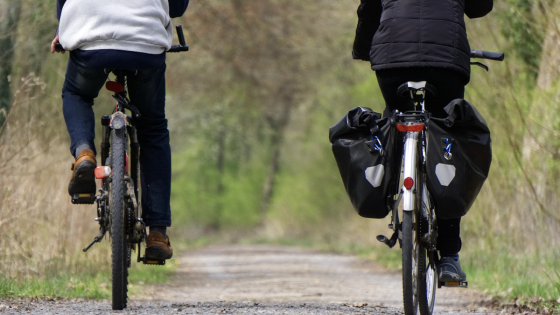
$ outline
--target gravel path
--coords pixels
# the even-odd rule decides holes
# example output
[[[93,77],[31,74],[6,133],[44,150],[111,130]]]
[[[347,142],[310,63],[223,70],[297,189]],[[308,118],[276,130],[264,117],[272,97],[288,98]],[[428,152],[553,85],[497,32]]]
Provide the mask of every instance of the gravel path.
[[[111,313],[134,314],[347,314],[402,314],[402,294],[400,273],[391,272],[374,263],[361,260],[351,256],[330,254],[282,246],[260,245],[229,245],[225,246],[212,246],[188,251],[178,258],[180,261],[178,271],[169,284],[147,287],[143,296],[131,296],[128,310],[112,312],[108,301],[0,301],[0,313],[11,314],[106,314]],[[437,293],[435,314],[496,314],[502,311],[485,308],[489,300],[471,289],[441,288]]]

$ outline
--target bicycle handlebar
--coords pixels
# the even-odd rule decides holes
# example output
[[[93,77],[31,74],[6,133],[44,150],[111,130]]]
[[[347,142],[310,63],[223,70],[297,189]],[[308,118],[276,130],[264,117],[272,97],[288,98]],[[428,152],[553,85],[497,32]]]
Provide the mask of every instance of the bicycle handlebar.
[[[480,50],[474,50],[474,49],[470,51],[470,57],[473,58],[479,58],[493,60],[499,61],[503,61],[505,56],[505,54],[501,52],[492,52]]]
[[[189,49],[190,48],[186,45],[183,32],[182,27],[181,25],[177,25],[176,28],[177,35],[179,40],[179,45],[172,45],[172,47],[166,52],[175,53],[175,52],[188,51]]]

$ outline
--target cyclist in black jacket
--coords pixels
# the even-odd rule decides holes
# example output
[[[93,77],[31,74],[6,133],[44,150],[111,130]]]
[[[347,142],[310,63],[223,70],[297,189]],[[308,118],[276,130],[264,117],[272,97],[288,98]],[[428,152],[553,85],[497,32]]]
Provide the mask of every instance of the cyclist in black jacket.
[[[398,86],[408,81],[426,81],[438,87],[437,97],[426,96],[426,109],[436,117],[447,117],[443,108],[452,100],[464,97],[465,85],[470,81],[470,49],[464,19],[465,14],[470,18],[483,17],[492,10],[494,0],[362,0],[358,10],[358,24],[353,49],[353,59],[370,61],[372,70],[376,71],[378,82],[386,103],[385,116],[397,109],[401,111],[414,110],[411,98],[401,98],[396,94]],[[438,231],[437,248],[441,256],[438,266],[439,280],[443,282],[448,281],[466,281],[466,276],[460,266],[458,254],[462,245],[460,234],[460,218],[446,220],[438,220]]]

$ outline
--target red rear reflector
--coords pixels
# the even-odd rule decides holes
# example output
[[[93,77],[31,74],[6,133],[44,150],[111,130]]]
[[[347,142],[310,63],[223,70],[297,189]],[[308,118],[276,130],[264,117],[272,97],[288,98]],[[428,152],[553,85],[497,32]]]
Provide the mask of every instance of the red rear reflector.
[[[107,90],[117,93],[123,92],[124,90],[124,86],[121,84],[117,82],[113,81],[107,81],[105,86]]]
[[[419,132],[423,130],[424,128],[424,124],[405,125],[406,124],[396,124],[396,129],[401,132]]]
[[[108,166],[100,166],[95,168],[94,172],[96,179],[101,179],[111,175],[112,171],[110,167]]]
[[[403,183],[406,189],[408,189],[408,190],[412,188],[414,184],[414,180],[410,177],[407,177],[404,181],[404,183]]]

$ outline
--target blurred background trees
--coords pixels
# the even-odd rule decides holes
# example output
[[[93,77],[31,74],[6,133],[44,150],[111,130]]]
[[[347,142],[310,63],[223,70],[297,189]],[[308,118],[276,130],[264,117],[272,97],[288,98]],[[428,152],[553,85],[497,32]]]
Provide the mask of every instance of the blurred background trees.
[[[398,253],[379,246],[374,236],[386,232],[387,221],[358,218],[348,200],[328,143],[328,128],[354,106],[368,106],[379,112],[385,106],[369,64],[350,59],[358,1],[246,0],[193,0],[185,16],[173,21],[183,25],[191,52],[167,55],[167,110],[172,138],[173,166],[172,208],[174,224],[169,233],[176,241],[219,236],[228,241],[241,239],[310,240],[333,249],[381,248],[375,254],[380,261]],[[473,208],[464,219],[462,260],[472,281],[492,289],[495,294],[558,297],[560,293],[553,290],[555,266],[560,263],[559,192],[560,117],[556,112],[560,105],[559,64],[559,1],[495,0],[495,10],[486,18],[466,21],[472,48],[506,52],[504,63],[487,62],[490,72],[474,67],[466,96],[485,117],[492,131],[494,157],[490,176]],[[0,122],[10,113],[0,140],[0,249],[0,271],[5,277],[22,279],[61,270],[73,273],[96,272],[110,256],[102,242],[84,255],[81,250],[97,232],[93,206],[71,206],[66,191],[72,159],[68,152],[68,138],[62,116],[60,94],[68,55],[49,55],[49,46],[57,26],[55,1],[0,0]],[[99,116],[109,110],[110,93],[102,91],[94,109]],[[533,281],[530,289],[515,282]]]

